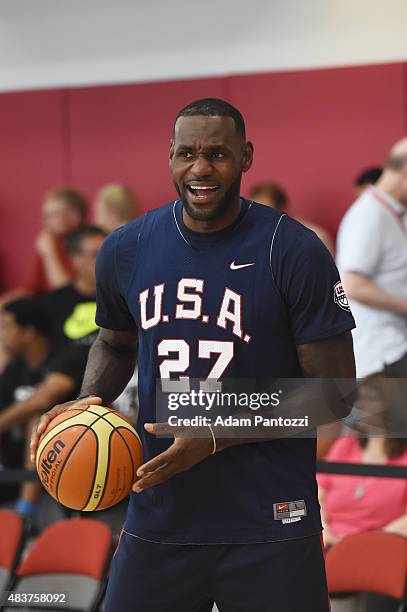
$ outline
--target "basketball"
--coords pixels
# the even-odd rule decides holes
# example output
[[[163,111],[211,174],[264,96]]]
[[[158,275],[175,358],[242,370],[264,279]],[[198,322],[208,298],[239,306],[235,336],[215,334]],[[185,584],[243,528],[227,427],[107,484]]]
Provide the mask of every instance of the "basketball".
[[[57,416],[50,422],[40,439],[36,459],[36,468],[42,484],[50,495],[63,505],[76,510],[93,511],[105,509],[118,503],[127,496],[136,477],[136,472],[142,461],[142,447],[140,439],[136,431],[129,421],[116,411],[96,405],[90,405],[85,410],[79,409],[68,410]]]

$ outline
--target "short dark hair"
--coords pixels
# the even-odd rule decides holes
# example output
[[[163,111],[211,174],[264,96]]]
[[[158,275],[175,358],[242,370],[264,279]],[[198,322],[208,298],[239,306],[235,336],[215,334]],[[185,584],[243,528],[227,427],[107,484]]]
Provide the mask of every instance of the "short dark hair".
[[[54,188],[47,191],[44,196],[44,200],[54,199],[58,199],[62,200],[66,203],[68,207],[78,212],[82,220],[85,221],[87,215],[87,211],[88,205],[86,198],[82,193],[77,190],[67,187],[61,187],[57,188]]]
[[[83,225],[69,234],[65,239],[67,251],[71,255],[75,254],[80,253],[82,247],[82,243],[85,238],[89,236],[100,236],[105,238],[107,234],[99,226],[87,224]]]
[[[239,110],[224,100],[216,98],[203,98],[190,103],[179,111],[174,122],[173,136],[176,123],[180,117],[191,116],[220,116],[231,117],[234,121],[237,132],[245,139],[245,123],[242,115]]]
[[[34,328],[38,333],[49,338],[52,332],[51,321],[48,310],[37,300],[33,298],[20,298],[6,303],[3,307],[3,311],[13,315],[18,326],[25,328],[30,327]]]
[[[361,187],[365,185],[374,184],[378,181],[383,171],[382,167],[371,167],[367,168],[360,173],[355,179],[355,186]]]
[[[267,182],[259,183],[252,187],[250,191],[250,197],[254,199],[261,193],[266,193],[268,197],[274,201],[276,209],[281,210],[285,208],[288,204],[289,200],[288,196],[286,192],[281,186],[276,183],[272,181]]]

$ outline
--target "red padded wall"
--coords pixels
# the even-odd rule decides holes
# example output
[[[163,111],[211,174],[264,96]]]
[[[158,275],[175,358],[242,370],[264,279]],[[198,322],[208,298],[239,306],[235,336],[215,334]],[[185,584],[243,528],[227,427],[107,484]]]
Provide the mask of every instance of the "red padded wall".
[[[340,220],[353,198],[353,178],[364,166],[382,164],[390,145],[405,133],[405,113],[403,91],[403,64],[389,65],[244,76],[232,79],[231,99],[246,116],[248,132],[255,145],[255,163],[244,184],[250,184],[273,177],[285,186],[291,199],[291,212],[322,224],[334,234]]]
[[[51,186],[63,184],[69,180],[67,169],[68,161],[66,147],[67,136],[64,125],[64,116],[66,112],[66,105],[63,91],[40,91],[38,92],[10,93],[0,95],[0,266],[1,286],[12,287],[22,281],[31,263],[34,238],[40,226],[40,206],[42,194]]]
[[[133,188],[139,197],[142,210],[151,209],[172,198],[174,193],[168,168],[167,156],[173,118],[179,108],[191,100],[206,96],[223,97],[241,109],[247,120],[248,135],[255,144],[255,164],[244,180],[243,193],[255,182],[272,178],[280,181],[291,197],[293,213],[321,223],[334,233],[341,217],[352,200],[354,175],[365,166],[381,163],[391,143],[407,133],[407,67],[402,63],[373,66],[252,75],[162,83],[82,88],[60,91],[30,92],[0,95],[0,267],[5,287],[11,287],[21,282],[28,268],[34,236],[40,225],[39,212],[42,193],[49,187],[68,182],[83,190],[90,197],[105,182],[121,181]]]
[[[168,165],[168,154],[172,123],[178,110],[194,99],[205,97],[221,97],[225,95],[222,79],[203,79],[177,82],[91,88],[72,90],[70,96],[70,115],[72,158],[72,177],[74,184],[84,187],[91,198],[102,184],[111,181],[123,182],[134,189],[139,198],[143,211],[154,208],[175,197]]]

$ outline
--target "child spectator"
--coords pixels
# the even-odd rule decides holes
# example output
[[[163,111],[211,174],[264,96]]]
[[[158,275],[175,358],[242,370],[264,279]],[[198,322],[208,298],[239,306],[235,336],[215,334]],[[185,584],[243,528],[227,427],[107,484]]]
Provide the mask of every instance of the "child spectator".
[[[97,226],[91,225],[84,225],[70,234],[66,240],[66,247],[73,273],[73,280],[65,286],[55,290],[43,296],[41,300],[49,312],[53,327],[53,333],[56,340],[61,344],[69,342],[82,345],[89,348],[96,337],[98,328],[95,322],[96,304],[96,285],[95,268],[96,258],[106,236],[105,232]]]
[[[0,312],[0,337],[11,358],[0,378],[0,462],[7,467],[20,467],[24,464],[27,468],[32,469],[29,457],[29,441],[32,428],[39,415],[48,410],[55,404],[73,398],[78,394],[86,363],[86,356],[74,347],[65,347],[62,353],[51,341],[51,325],[47,310],[36,300],[31,298],[22,298],[7,303]],[[42,490],[41,485],[37,482],[27,482],[22,487],[20,497],[16,509],[25,515],[35,511],[35,504]]]
[[[75,229],[81,226],[86,219],[87,203],[83,195],[78,191],[67,188],[57,188],[49,191],[45,194],[42,209],[43,228],[38,235],[35,242],[35,251],[32,268],[29,276],[23,286],[2,295],[0,299],[0,307],[8,301],[13,300],[28,294],[36,296],[43,294],[55,288],[66,285],[72,277],[72,266],[65,247],[65,237]]]
[[[66,252],[65,237],[71,232],[84,223],[86,217],[87,203],[83,195],[76,190],[65,188],[49,190],[45,195],[42,209],[43,223],[43,228],[37,237],[35,244],[36,255],[34,261],[34,266],[30,277],[24,285],[28,292],[35,295],[39,295],[68,283],[72,276],[72,269],[70,260]]]
[[[23,286],[8,292],[0,296],[0,307],[10,301],[26,295],[40,295],[50,290],[68,284],[73,274],[72,266],[65,247],[65,236],[73,230],[83,224],[86,217],[87,204],[83,195],[76,190],[65,188],[59,188],[48,191],[45,195],[42,208],[43,228],[36,238],[35,251],[31,272]],[[0,341],[0,373],[10,358]]]
[[[74,276],[73,281],[64,287],[55,290],[43,296],[41,300],[48,310],[53,329],[53,336],[61,344],[75,344],[87,355],[90,347],[96,338],[99,329],[95,323],[96,303],[96,287],[95,264],[97,255],[102,245],[106,235],[99,227],[92,225],[84,225],[68,236],[66,241],[68,253],[71,259]],[[113,407],[135,421],[138,413],[137,376],[136,372],[121,395],[114,403]]]

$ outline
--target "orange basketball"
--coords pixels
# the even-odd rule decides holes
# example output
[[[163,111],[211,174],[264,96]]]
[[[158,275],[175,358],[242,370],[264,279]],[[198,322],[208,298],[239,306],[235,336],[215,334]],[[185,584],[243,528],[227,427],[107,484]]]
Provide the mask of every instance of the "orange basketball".
[[[128,495],[136,478],[136,471],[142,462],[142,447],[140,439],[136,431],[129,421],[118,412],[105,407],[90,405],[85,410],[79,409],[68,410],[57,416],[50,422],[40,439],[36,459],[36,466],[41,482],[49,494],[63,505],[77,510],[88,511],[101,510],[115,505]]]

